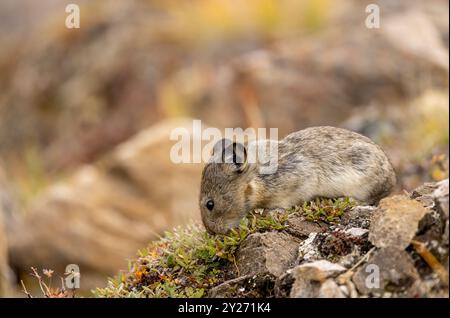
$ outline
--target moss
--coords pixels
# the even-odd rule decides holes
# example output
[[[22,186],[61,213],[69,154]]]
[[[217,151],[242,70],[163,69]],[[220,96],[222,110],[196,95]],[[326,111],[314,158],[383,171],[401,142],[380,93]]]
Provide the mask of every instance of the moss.
[[[97,288],[93,293],[98,297],[203,297],[209,289],[231,278],[228,269],[235,264],[235,254],[241,243],[251,234],[257,232],[285,230],[288,217],[293,214],[303,215],[310,217],[312,221],[321,220],[336,221],[352,203],[348,199],[328,200],[324,199],[307,203],[302,207],[297,207],[286,210],[276,210],[262,215],[254,211],[242,220],[238,228],[233,230],[227,235],[209,235],[200,225],[191,225],[183,228],[179,227],[172,232],[167,232],[163,238],[150,244],[150,246],[139,251],[137,259],[129,263],[128,270],[109,280],[107,288]]]
[[[348,210],[356,205],[355,201],[349,198],[328,199],[324,198],[317,198],[316,200],[304,203],[302,207],[297,209],[304,215],[307,220],[312,221],[321,221],[327,223],[335,223],[339,221],[341,216]]]

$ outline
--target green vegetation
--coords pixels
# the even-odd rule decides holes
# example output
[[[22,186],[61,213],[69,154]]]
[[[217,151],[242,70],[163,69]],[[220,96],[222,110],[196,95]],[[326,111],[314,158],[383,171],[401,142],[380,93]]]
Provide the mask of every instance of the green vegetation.
[[[355,205],[355,201],[349,198],[341,198],[337,199],[317,199],[314,201],[304,203],[301,209],[297,208],[299,210],[300,210],[307,220],[312,221],[321,221],[327,223],[333,223],[339,221],[339,219],[343,214],[346,211]]]
[[[176,228],[172,233],[166,233],[162,239],[152,243],[149,247],[139,251],[137,259],[129,264],[128,271],[121,273],[115,279],[110,279],[106,288],[99,288],[93,292],[98,297],[204,297],[208,289],[228,279],[235,265],[235,254],[240,244],[253,232],[278,231],[285,229],[288,217],[295,215],[303,216],[312,221],[336,222],[347,209],[354,205],[349,199],[318,199],[315,201],[306,203],[302,206],[286,210],[277,210],[262,214],[255,212],[250,213],[248,217],[242,220],[238,229],[234,229],[227,235],[209,235],[201,226],[193,225],[182,228]]]

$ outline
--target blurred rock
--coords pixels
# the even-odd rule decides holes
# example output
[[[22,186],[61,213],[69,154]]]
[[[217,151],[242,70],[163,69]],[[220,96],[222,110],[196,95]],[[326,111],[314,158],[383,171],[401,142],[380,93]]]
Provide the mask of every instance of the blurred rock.
[[[419,202],[409,199],[407,196],[397,195],[381,200],[377,210],[372,215],[369,238],[371,243],[378,247],[385,247],[389,246],[404,249],[410,244],[411,240],[415,235],[417,231],[419,222],[425,215],[428,211]]]
[[[2,210],[0,205],[0,297],[5,297],[8,293],[10,286],[10,278],[9,276],[10,272],[8,264],[7,249],[7,242],[6,233],[4,228]]]
[[[363,294],[380,294],[383,296],[383,292],[399,292],[404,293],[410,297],[416,296],[416,292],[413,288],[416,281],[420,279],[419,275],[409,254],[402,249],[396,246],[390,246],[376,251],[369,259],[366,264],[357,271],[353,277],[353,281],[359,292]]]
[[[75,166],[80,163],[91,162],[144,127],[168,116],[190,116],[202,119],[217,127],[277,127],[280,136],[310,125],[339,125],[358,109],[366,109],[374,102],[383,114],[393,102],[414,98],[430,88],[448,89],[448,47],[443,32],[448,32],[448,21],[443,13],[449,10],[445,1],[428,3],[398,1],[401,11],[385,2],[381,4],[383,13],[383,27],[378,30],[354,26],[362,22],[354,12],[364,12],[362,5],[337,3],[342,20],[325,25],[310,34],[273,39],[272,33],[261,38],[232,37],[222,42],[190,43],[193,37],[167,6],[146,1],[102,1],[86,5],[83,27],[75,33],[51,23],[30,33],[28,41],[19,41],[7,52],[15,52],[0,58],[0,80],[5,92],[0,99],[0,149],[8,152],[30,143],[37,143],[44,151],[45,162],[51,171]],[[334,16],[333,5],[326,14]]]
[[[119,269],[126,267],[126,259],[133,257],[138,249],[174,226],[187,223],[193,220],[199,220],[197,196],[201,171],[201,164],[186,164],[178,165],[171,162],[169,155],[173,142],[168,139],[173,128],[184,128],[192,133],[192,120],[174,120],[165,122],[143,131],[127,142],[121,145],[110,155],[96,165],[91,165],[80,168],[72,177],[52,187],[35,202],[25,220],[11,231],[10,246],[11,265],[20,272],[27,272],[30,266],[53,269],[62,274],[66,265],[74,263],[80,266],[83,289],[88,289],[103,281],[104,275],[111,275]]]
[[[11,287],[11,276],[10,269],[8,264],[7,237],[6,229],[5,218],[9,204],[9,200],[6,187],[6,181],[4,173],[0,163],[0,297],[6,297],[10,291]]]
[[[448,47],[446,47],[437,24],[433,23],[429,15],[425,12],[413,8],[404,12],[394,14],[384,20],[381,30],[393,45],[410,56],[420,58],[443,69],[448,71],[449,66],[448,62],[449,56]]]

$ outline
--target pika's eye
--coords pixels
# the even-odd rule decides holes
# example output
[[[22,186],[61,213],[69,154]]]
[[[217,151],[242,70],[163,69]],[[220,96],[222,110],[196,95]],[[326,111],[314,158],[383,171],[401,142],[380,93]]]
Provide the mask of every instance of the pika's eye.
[[[214,207],[214,202],[213,200],[209,200],[206,202],[206,206],[209,211],[212,211]]]

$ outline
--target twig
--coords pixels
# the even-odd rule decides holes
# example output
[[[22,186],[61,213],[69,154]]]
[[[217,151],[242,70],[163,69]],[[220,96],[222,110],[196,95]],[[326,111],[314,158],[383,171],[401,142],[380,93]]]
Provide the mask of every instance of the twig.
[[[27,296],[29,298],[33,298],[33,297],[28,291],[26,288],[25,284],[24,283],[22,279],[21,282],[21,283],[23,291]]]
[[[33,267],[31,267],[31,268],[33,272],[31,275],[37,278],[38,280],[39,285],[42,292],[45,297],[49,297],[50,293],[50,289],[49,288],[45,283],[42,278],[37,271],[37,269]]]
[[[240,273],[239,268],[236,261],[236,259],[233,255],[233,263],[236,269],[237,275],[237,277],[240,277]]]
[[[346,284],[352,276],[354,274],[354,270],[358,267],[365,261],[367,260],[370,255],[376,248],[377,247],[373,247],[353,266],[344,273],[342,274],[337,278],[339,283],[342,284]]]
[[[430,267],[433,271],[437,273],[440,279],[445,286],[448,286],[449,282],[449,278],[448,273],[444,267],[426,247],[424,243],[420,242],[421,241],[412,240],[411,242],[416,251],[424,260]]]
[[[353,271],[367,259],[368,259],[368,258],[372,252],[376,249],[376,247],[372,247],[356,264],[348,271]]]

